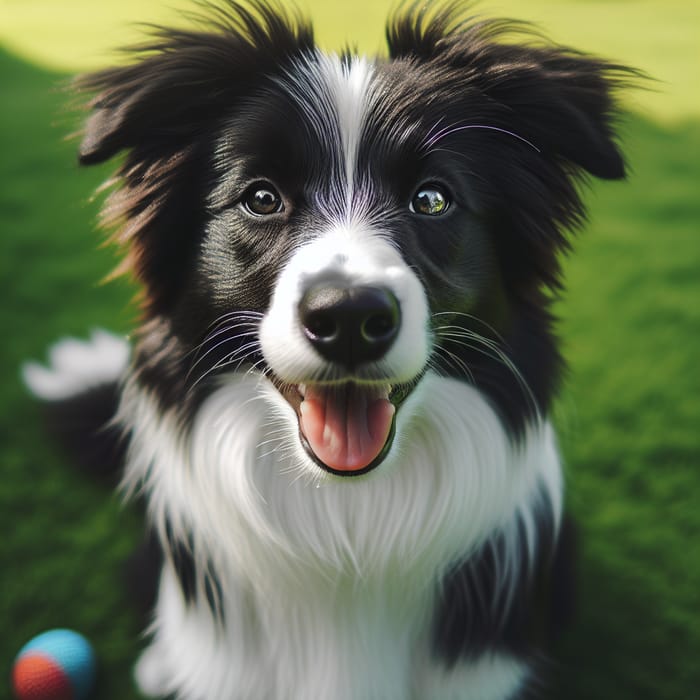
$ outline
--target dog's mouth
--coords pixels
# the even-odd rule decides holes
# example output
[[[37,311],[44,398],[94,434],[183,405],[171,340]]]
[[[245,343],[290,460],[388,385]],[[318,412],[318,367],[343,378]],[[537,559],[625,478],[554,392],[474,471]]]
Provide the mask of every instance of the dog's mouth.
[[[368,473],[380,464],[390,451],[394,440],[397,409],[408,394],[408,388],[400,386],[394,387],[388,384],[364,384],[350,381],[340,383],[316,384],[278,385],[278,389],[296,411],[301,443],[314,462],[328,472],[343,476],[354,476]]]

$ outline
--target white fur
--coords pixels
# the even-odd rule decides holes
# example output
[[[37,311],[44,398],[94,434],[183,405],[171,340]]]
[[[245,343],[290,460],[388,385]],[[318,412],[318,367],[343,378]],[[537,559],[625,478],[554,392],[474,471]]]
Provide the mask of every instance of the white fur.
[[[25,383],[35,396],[46,401],[55,401],[64,400],[102,384],[110,384],[119,380],[127,368],[130,355],[130,346],[126,338],[114,335],[103,330],[93,330],[88,341],[66,338],[54,344],[49,351],[49,362],[47,367],[35,362],[25,363],[22,367],[22,376]]]
[[[204,601],[187,609],[167,568],[154,629],[154,644],[138,668],[144,692],[151,678],[169,678],[187,697],[211,700],[309,698],[384,700],[427,697],[411,694],[426,683],[445,687],[445,698],[469,697],[468,683],[461,697],[451,690],[459,681],[436,680],[440,672],[413,663],[428,656],[428,615],[438,580],[449,565],[467,555],[496,532],[505,532],[511,553],[529,544],[520,540],[518,523],[531,524],[536,508],[549,508],[557,518],[561,508],[561,476],[552,431],[547,424],[532,426],[520,447],[513,447],[492,409],[478,392],[461,382],[428,374],[400,410],[395,447],[377,471],[351,479],[328,475],[313,464],[298,443],[296,415],[262,376],[230,376],[200,409],[191,435],[185,439],[173,416],[162,415],[150,397],[133,384],[128,388],[122,411],[124,423],[134,430],[126,480],[127,488],[147,487],[153,521],[162,528],[167,517],[176,535],[191,532],[201,568],[211,561],[222,580],[226,626],[219,630]],[[506,590],[513,571],[505,560],[502,571]],[[492,676],[503,676],[502,665],[495,664]],[[170,685],[154,689],[170,692]]]
[[[337,56],[324,57],[323,65],[326,81],[334,101],[340,127],[340,133],[345,166],[347,212],[353,212],[352,204],[355,192],[355,172],[357,165],[357,157],[363,129],[367,116],[367,111],[372,98],[370,88],[373,71],[372,65],[365,58],[353,57],[347,66],[343,66]]]
[[[356,179],[357,156],[362,134],[373,100],[372,82],[374,67],[372,62],[362,57],[353,57],[345,64],[338,55],[317,52],[298,61],[280,82],[294,99],[319,142],[323,143],[333,162],[329,163],[327,181],[332,185],[330,200],[326,203],[332,216],[347,226],[352,225],[354,217],[362,210],[361,201],[357,199],[358,189]]]

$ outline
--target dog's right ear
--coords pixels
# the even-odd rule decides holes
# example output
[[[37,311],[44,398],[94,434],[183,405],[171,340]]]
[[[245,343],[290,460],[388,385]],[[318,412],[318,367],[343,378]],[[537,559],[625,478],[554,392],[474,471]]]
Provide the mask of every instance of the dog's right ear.
[[[85,76],[76,81],[79,89],[99,90],[98,95],[88,105],[92,112],[85,124],[78,152],[79,162],[84,165],[96,164],[109,159],[120,151],[136,146],[161,129],[165,132],[168,116],[168,105],[177,89],[173,87],[168,91],[158,76],[163,73],[163,67],[157,65],[158,61],[150,60],[129,68],[115,69]]]
[[[85,124],[79,151],[79,163],[89,165],[107,160],[120,151],[142,146],[152,153],[161,145],[166,153],[172,144],[177,151],[196,134],[206,133],[208,123],[221,116],[223,109],[230,108],[239,93],[253,87],[260,76],[288,62],[292,56],[313,49],[313,30],[297,16],[292,17],[274,3],[251,0],[245,5],[234,4],[212,9],[213,17],[196,18],[202,29],[196,31],[156,28],[153,33],[153,41],[133,49],[138,62],[131,65],[105,70],[79,77],[74,84],[76,91],[94,95],[88,106],[92,113]]]
[[[77,79],[74,88],[92,97],[87,106],[91,113],[87,119],[79,149],[79,162],[86,165],[100,163],[124,152],[114,177],[109,180],[110,192],[102,207],[102,226],[112,231],[111,240],[123,250],[122,262],[113,275],[126,273],[141,282],[144,307],[157,314],[177,302],[188,257],[193,249],[203,207],[197,200],[207,174],[209,153],[222,121],[232,116],[243,97],[254,92],[265,79],[280,72],[299,55],[313,51],[313,34],[309,25],[268,0],[247,0],[246,6],[231,2],[218,6],[207,6],[213,17],[199,19],[198,31],[156,29],[151,43],[135,49],[135,63],[90,74]]]

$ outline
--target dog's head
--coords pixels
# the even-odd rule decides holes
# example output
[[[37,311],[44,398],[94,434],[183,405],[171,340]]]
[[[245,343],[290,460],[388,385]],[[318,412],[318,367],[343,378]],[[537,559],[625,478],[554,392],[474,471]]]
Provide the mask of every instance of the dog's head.
[[[562,364],[549,328],[548,294],[559,285],[558,255],[568,246],[566,233],[584,217],[575,179],[586,173],[609,180],[624,177],[624,163],[613,138],[613,91],[625,74],[622,68],[520,34],[518,41],[512,24],[466,18],[453,8],[425,12],[422,4],[410,4],[388,24],[389,58],[367,59],[348,54],[327,55],[315,48],[310,27],[266,2],[221,8],[203,31],[160,31],[134,64],[85,76],[78,88],[95,93],[79,156],[83,164],[98,163],[125,152],[104,215],[126,252],[126,265],[143,284],[145,320],[135,370],[166,404],[186,410],[227,373],[255,372],[268,378],[298,415],[300,441],[315,464],[338,474],[362,474],[380,463],[390,450],[400,410],[427,373],[447,374],[474,385],[489,398],[513,433],[546,410]]]

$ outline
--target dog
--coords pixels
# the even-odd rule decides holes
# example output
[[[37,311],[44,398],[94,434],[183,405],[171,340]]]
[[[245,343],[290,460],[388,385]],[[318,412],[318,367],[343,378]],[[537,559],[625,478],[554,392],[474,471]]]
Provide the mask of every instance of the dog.
[[[571,543],[563,512],[563,478],[550,412],[564,370],[550,306],[561,286],[560,260],[586,215],[577,185],[586,177],[623,179],[626,167],[616,139],[617,92],[627,78],[626,68],[543,41],[521,25],[476,17],[456,4],[403,4],[387,24],[388,58],[319,51],[307,20],[265,0],[219,5],[194,29],[158,29],[132,63],[80,77],[75,88],[90,99],[78,160],[88,166],[122,155],[102,216],[124,254],[122,269],[141,283],[141,321],[130,342],[99,330],[89,341],[63,340],[53,349],[49,366],[28,365],[24,377],[34,393],[80,423],[85,454],[100,463],[123,459],[123,489],[145,500],[147,517],[163,555],[149,644],[135,667],[137,686],[148,697],[174,696],[189,700],[510,700],[528,695],[542,681],[542,658],[570,610]]]

